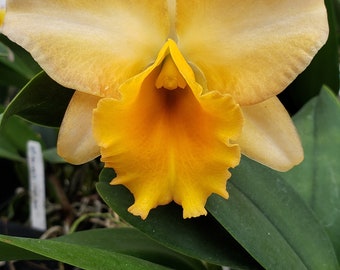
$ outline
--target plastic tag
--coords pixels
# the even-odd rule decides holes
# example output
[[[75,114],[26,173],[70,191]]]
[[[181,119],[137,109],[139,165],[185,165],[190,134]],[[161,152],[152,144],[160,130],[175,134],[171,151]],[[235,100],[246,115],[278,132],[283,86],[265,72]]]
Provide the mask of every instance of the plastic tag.
[[[44,166],[41,147],[40,143],[35,141],[28,141],[27,146],[27,153],[29,173],[29,181],[30,203],[30,216],[31,226],[36,229],[41,230],[46,230],[46,219],[45,196],[45,183]]]

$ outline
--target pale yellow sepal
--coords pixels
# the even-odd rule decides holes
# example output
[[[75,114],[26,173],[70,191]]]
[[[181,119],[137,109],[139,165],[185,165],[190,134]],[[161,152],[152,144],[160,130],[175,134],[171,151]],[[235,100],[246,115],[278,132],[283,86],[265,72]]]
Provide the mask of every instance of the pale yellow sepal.
[[[255,105],[242,107],[242,109],[245,121],[242,134],[239,140],[237,141],[241,147],[243,154],[273,169],[280,171],[287,171],[302,161],[304,156],[303,151],[299,137],[294,125],[289,115],[277,97],[275,97]]]
[[[76,91],[71,100],[65,113],[65,115],[60,128],[57,144],[57,150],[59,155],[72,164],[82,164],[94,159],[95,158],[100,155],[99,147],[93,138],[92,129],[92,114],[93,110],[98,105],[99,97],[94,96],[82,93],[83,92]]]

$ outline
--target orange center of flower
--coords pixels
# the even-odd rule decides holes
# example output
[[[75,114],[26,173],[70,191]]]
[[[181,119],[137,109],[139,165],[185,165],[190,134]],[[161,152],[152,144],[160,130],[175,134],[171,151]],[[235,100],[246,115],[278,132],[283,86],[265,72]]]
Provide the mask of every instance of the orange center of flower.
[[[161,50],[154,64],[143,72],[130,79],[120,87],[121,99],[104,98],[99,102],[93,118],[94,134],[97,141],[101,148],[102,159],[106,167],[114,168],[117,174],[117,178],[113,179],[112,184],[123,184],[132,192],[135,198],[135,202],[129,209],[130,213],[146,218],[150,210],[158,205],[167,204],[173,200],[183,206],[183,217],[195,217],[206,213],[204,206],[207,199],[212,193],[217,193],[227,199],[226,182],[230,175],[228,168],[236,166],[240,159],[240,148],[229,141],[238,138],[241,131],[243,118],[239,107],[228,94],[223,96],[216,92],[212,92],[202,95],[202,88],[195,80],[194,73],[179,51],[175,42],[169,40]]]

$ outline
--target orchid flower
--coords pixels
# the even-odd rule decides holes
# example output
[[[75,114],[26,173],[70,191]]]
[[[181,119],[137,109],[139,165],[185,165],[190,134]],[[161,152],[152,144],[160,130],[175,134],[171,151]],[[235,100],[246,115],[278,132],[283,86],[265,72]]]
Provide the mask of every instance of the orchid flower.
[[[78,164],[84,163],[100,155],[106,167],[114,168],[117,174],[112,184],[123,184],[133,193],[135,201],[128,211],[145,219],[152,208],[174,201],[183,206],[183,218],[196,217],[207,213],[204,207],[207,199],[213,192],[227,199],[226,182],[231,176],[229,169],[238,165],[242,154],[276,170],[285,171],[303,160],[303,152],[297,133],[289,115],[276,96],[282,91],[303,71],[328,37],[327,16],[323,0],[238,1],[232,0],[104,0],[100,1],[86,0],[7,0],[6,13],[1,13],[2,32],[31,53],[34,58],[55,81],[64,86],[76,90],[69,104],[60,129],[57,146],[59,154],[71,163]]]

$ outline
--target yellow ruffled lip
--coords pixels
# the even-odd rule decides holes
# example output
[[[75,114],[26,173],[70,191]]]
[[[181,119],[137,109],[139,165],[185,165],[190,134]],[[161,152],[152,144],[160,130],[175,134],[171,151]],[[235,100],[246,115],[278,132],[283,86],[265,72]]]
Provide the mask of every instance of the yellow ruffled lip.
[[[118,100],[110,98],[102,98],[94,112],[93,124],[95,137],[101,149],[102,160],[106,167],[113,167],[117,174],[117,178],[113,179],[112,184],[123,184],[134,194],[135,202],[129,209],[130,212],[145,219],[152,208],[174,201],[183,206],[183,218],[195,217],[206,214],[205,205],[207,199],[213,192],[227,199],[226,183],[230,176],[228,169],[237,166],[240,160],[240,149],[238,145],[231,143],[231,139],[235,140],[240,135],[243,123],[243,119],[240,107],[235,103],[230,95],[223,96],[216,92],[210,92],[201,96],[202,91],[201,86],[195,82],[192,70],[186,62],[173,41],[169,40],[162,48],[154,64],[147,70],[136,76],[121,86],[122,99]]]

